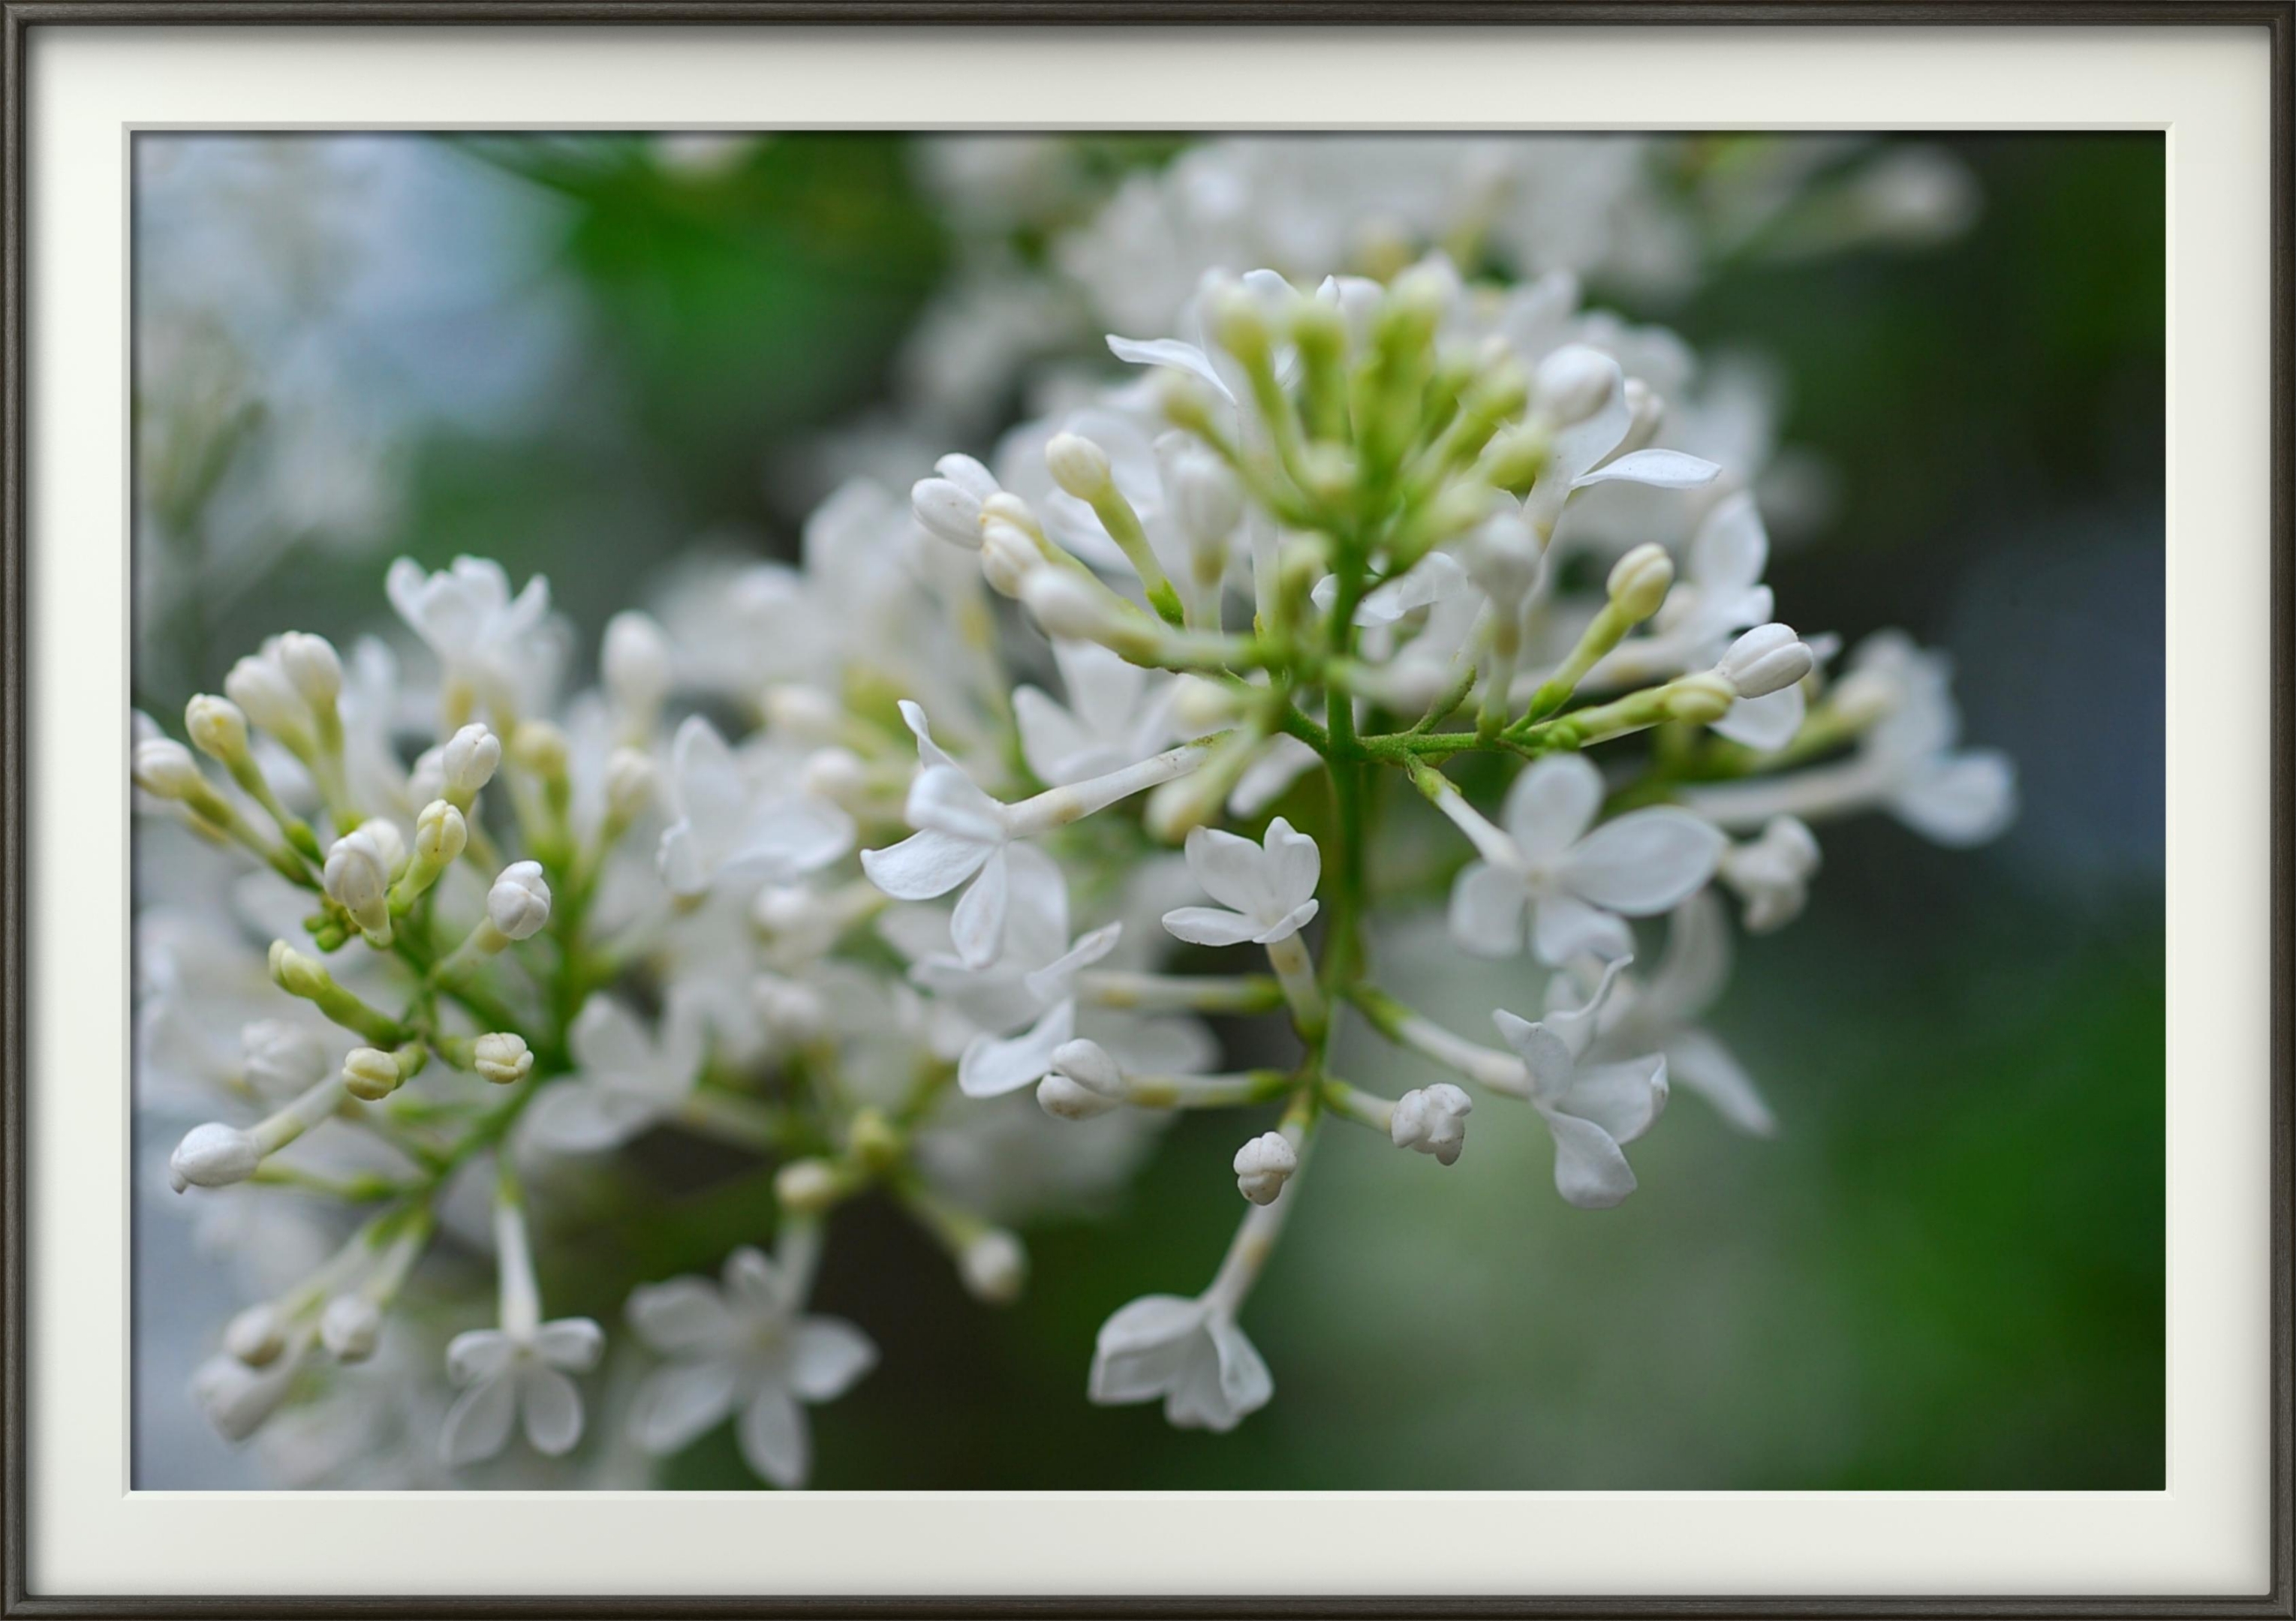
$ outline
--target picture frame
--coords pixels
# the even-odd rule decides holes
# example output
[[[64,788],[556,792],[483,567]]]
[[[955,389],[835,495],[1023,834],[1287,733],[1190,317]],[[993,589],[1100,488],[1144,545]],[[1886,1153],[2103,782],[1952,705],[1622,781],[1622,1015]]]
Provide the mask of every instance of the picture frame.
[[[0,6],[0,97],[7,110],[0,201],[0,442],[4,720],[0,1121],[5,1152],[0,1616],[1341,1616],[2296,1617],[2296,1323],[2291,1314],[2296,1164],[2296,0],[1974,0],[1945,6],[1887,0],[1624,4],[1564,0],[1085,4],[1073,0],[38,0]],[[86,1121],[61,1098],[61,1009],[103,1026],[126,1019],[124,847],[80,916],[59,913],[62,874],[93,872],[126,828],[105,668],[126,643],[124,341],[91,352],[75,336],[127,313],[118,265],[69,289],[48,242],[64,181],[99,174],[121,194],[126,130],[208,125],[220,74],[310,101],[293,71],[360,46],[375,78],[430,60],[396,90],[364,87],[336,112],[247,115],[245,127],[549,128],[738,126],[730,77],[668,94],[628,48],[873,52],[897,39],[910,53],[877,96],[966,71],[995,77],[1030,51],[1080,53],[1024,118],[1007,102],[913,127],[1144,127],[1125,110],[1086,115],[1111,49],[1175,46],[1182,37],[1208,68],[1175,127],[1436,127],[1424,86],[1373,120],[1315,111],[1374,40],[1399,51],[1398,73],[1432,76],[1445,52],[1532,37],[1561,53],[1652,49],[1775,51],[1781,73],[1810,70],[1801,49],[1965,48],[1978,62],[1923,117],[1917,92],[1883,98],[1872,127],[1994,127],[2018,75],[2036,86],[2031,127],[2110,127],[2109,93],[2146,108],[2147,59],[2174,80],[2177,116],[2120,115],[2226,160],[2216,195],[2171,162],[2171,985],[2210,972],[2194,942],[2212,925],[2244,945],[2210,996],[2172,1003],[2169,1075],[2238,1105],[2221,1178],[2190,1158],[2200,1123],[2172,1092],[2170,1189],[2172,1364],[2170,1487],[2158,1494],[2033,1494],[1993,1550],[1972,1518],[1938,1522],[1969,1567],[1927,1592],[1918,1547],[1887,1571],[1865,1561],[1885,1531],[1871,1502],[1825,1522],[1816,1494],[1683,1494],[1648,1565],[1624,1559],[1633,1494],[1435,1494],[1415,1507],[1302,1493],[1265,1512],[1287,1555],[1255,1575],[1241,1541],[1176,1568],[1168,1556],[1250,1494],[978,1502],[954,1493],[794,1496],[758,1521],[698,1506],[713,1534],[749,1523],[804,1573],[783,1589],[747,1560],[629,1560],[570,1546],[563,1583],[521,1585],[537,1562],[496,1559],[504,1548],[557,1552],[570,1514],[607,1527],[613,1503],[564,1509],[545,1494],[499,1494],[418,1520],[379,1493],[261,1497],[281,1584],[266,1590],[168,1566],[229,1535],[188,1494],[130,1492],[124,1453],[96,1444],[53,1473],[112,1370],[94,1365],[65,1399],[58,1335],[126,1319],[124,1243],[101,1273],[76,1263],[127,1230],[118,1184],[78,1184]],[[2262,247],[2224,287],[2214,329],[2187,305],[2212,273],[2190,225],[2241,221]],[[434,1557],[401,1591],[373,1585],[345,1550],[388,1519]],[[82,463],[120,487],[62,504],[58,440],[89,422],[118,430]],[[2030,77],[2049,51],[2076,41],[2092,53],[2066,73],[2096,105],[2070,112]],[[898,1558],[865,1559],[858,1517],[895,1512],[927,1527]],[[1382,1540],[1386,1525],[1462,1543],[1452,1580]],[[552,118],[550,105],[616,78],[634,86],[627,113]],[[1830,127],[1825,118],[1719,112],[1713,99],[1677,127]],[[1726,1557],[1735,1536],[1815,1544],[1792,1572]],[[1314,69],[1246,103],[1236,86],[1286,55]],[[105,816],[64,838],[65,808],[104,772]],[[2216,471],[2232,528],[2212,542],[2192,500]],[[1116,1506],[1134,1527],[1128,1558],[1084,1527]],[[2223,81],[2246,86],[2216,129],[2192,97]],[[2185,1246],[2237,1232],[2251,1250],[2210,1265]],[[2188,463],[2203,421],[2243,464]],[[1541,1511],[1563,1527],[1526,1553],[1508,1528]],[[2249,375],[2218,384],[2196,373],[2244,349]],[[2227,68],[2201,60],[2225,38],[2259,47]],[[125,245],[118,214],[76,244]],[[1528,123],[1644,127],[1564,111]],[[1043,1517],[1057,1549],[1018,1534],[1021,1515]],[[2261,296],[2269,332],[2240,325],[2251,294]],[[502,65],[532,54],[532,82],[505,84]],[[813,102],[788,127],[839,123]],[[2034,1574],[2050,1538],[2062,1582]],[[1681,1531],[1701,1514],[1718,1527],[1707,1543]],[[2112,50],[2126,54],[2126,84],[2102,71]],[[89,1578],[116,1550],[116,1585]],[[2224,598],[2200,600],[2214,566]]]

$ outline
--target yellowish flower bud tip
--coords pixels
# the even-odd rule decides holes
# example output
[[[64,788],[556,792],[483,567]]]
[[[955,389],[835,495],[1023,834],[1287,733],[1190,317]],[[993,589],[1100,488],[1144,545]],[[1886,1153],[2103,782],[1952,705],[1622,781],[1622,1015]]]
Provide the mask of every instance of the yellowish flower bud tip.
[[[1267,358],[1272,340],[1267,315],[1258,299],[1242,284],[1231,282],[1215,289],[1210,299],[1209,327],[1215,342],[1248,365]]]
[[[148,739],[135,748],[131,770],[136,786],[157,798],[178,801],[204,789],[204,779],[191,751],[172,739]]]
[[[268,951],[268,969],[273,980],[291,995],[312,1000],[333,989],[332,978],[324,965],[313,958],[297,951],[283,940],[274,940]]]
[[[201,693],[188,700],[185,712],[186,731],[195,747],[211,757],[226,764],[241,758],[248,750],[248,723],[243,711],[227,699]]]
[[[1111,472],[1109,456],[1100,445],[1080,435],[1066,432],[1054,435],[1046,445],[1045,458],[1054,482],[1070,496],[1090,503],[1102,498],[1111,487]]]
[[[867,1106],[856,1114],[849,1127],[849,1144],[855,1158],[881,1175],[898,1165],[904,1155],[906,1144],[901,1133],[880,1109]]]
[[[512,757],[524,770],[546,779],[564,776],[569,765],[570,746],[565,733],[554,724],[543,720],[529,720],[519,723],[510,742]]]

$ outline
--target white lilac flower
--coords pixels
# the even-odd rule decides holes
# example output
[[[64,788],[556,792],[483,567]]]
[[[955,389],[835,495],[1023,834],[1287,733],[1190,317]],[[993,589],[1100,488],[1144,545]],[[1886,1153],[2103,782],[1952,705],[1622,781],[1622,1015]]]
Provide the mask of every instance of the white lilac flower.
[[[873,882],[898,900],[933,899],[972,880],[952,918],[951,930],[958,957],[967,967],[986,968],[995,960],[1004,933],[1008,887],[1006,848],[1011,838],[1006,806],[984,791],[932,739],[922,707],[904,700],[900,711],[917,741],[921,768],[911,787],[907,803],[908,821],[920,831],[894,847],[861,852],[863,867]]]
[[[1170,704],[1173,678],[1154,675],[1098,644],[1056,640],[1052,646],[1067,698],[1065,707],[1033,685],[1022,685],[1013,692],[1013,704],[1024,757],[1039,780],[1053,785],[1070,784],[1131,765],[1158,751],[1172,739]]]
[[[553,1458],[570,1452],[580,1438],[584,1419],[581,1396],[570,1374],[586,1372],[596,1364],[603,1346],[603,1331],[593,1319],[569,1318],[543,1322],[522,1212],[512,1198],[497,1197],[495,1217],[500,1299],[497,1328],[459,1333],[446,1348],[448,1379],[463,1391],[446,1417],[441,1445],[446,1461],[458,1467],[490,1458],[502,1450],[516,1420],[536,1451]]]
[[[562,651],[549,619],[550,598],[547,580],[536,575],[513,598],[505,570],[492,560],[457,557],[448,569],[430,574],[408,557],[395,560],[386,576],[386,592],[396,612],[440,661],[447,710],[458,725],[468,715],[455,713],[475,700],[495,713],[498,722],[537,708],[554,685]]]
[[[575,1070],[537,1094],[526,1117],[525,1133],[535,1144],[562,1153],[595,1152],[619,1145],[673,1113],[692,1090],[701,1070],[705,1033],[698,996],[673,995],[657,1038],[622,1002],[600,993],[587,998],[567,1035]]]
[[[1735,1130],[1765,1138],[1776,1132],[1775,1118],[1753,1081],[1728,1047],[1700,1022],[1726,987],[1731,969],[1731,941],[1722,904],[1711,891],[1701,891],[1669,915],[1666,948],[1648,978],[1620,973],[1597,1016],[1595,1041],[1587,1056],[1598,1062],[1619,1061],[1653,1052],[1664,1056],[1669,1085],[1679,1084],[1706,1100]],[[1547,988],[1550,1006],[1577,1005],[1599,982],[1599,974],[1582,959],[1571,973],[1557,975]]]
[[[1846,760],[1775,776],[1686,789],[1680,796],[1683,805],[1725,828],[1752,831],[1784,815],[1806,818],[1844,814],[1879,806],[1939,844],[1959,848],[1986,842],[2002,831],[2015,816],[2017,801],[2014,765],[1997,749],[1959,749],[1960,716],[1950,692],[1950,663],[1942,654],[1921,650],[1900,632],[1881,632],[1861,643],[1830,698],[1836,712],[1877,716]]]
[[[1776,930],[1800,915],[1807,901],[1808,882],[1819,868],[1821,854],[1816,839],[1807,825],[1791,815],[1780,815],[1767,823],[1758,839],[1731,846],[1721,857],[1717,876],[1742,900],[1744,926],[1751,934]]]
[[[816,797],[758,781],[706,719],[695,715],[680,725],[665,788],[675,819],[662,834],[658,859],[662,876],[674,896],[697,897],[713,887],[759,881],[782,883],[827,865],[851,848],[852,819],[838,806]]]
[[[1628,957],[1609,962],[1593,993],[1582,1005],[1550,1011],[1536,1024],[1501,1009],[1492,1015],[1501,1035],[1523,1063],[1529,1079],[1529,1101],[1545,1121],[1555,1144],[1555,1185],[1565,1200],[1581,1208],[1606,1208],[1620,1203],[1637,1185],[1621,1147],[1645,1133],[1663,1109],[1668,1091],[1666,1059],[1656,1053],[1607,1062],[1588,1060],[1604,1003]]]
[[[1115,922],[1070,939],[1066,881],[1055,862],[1029,846],[1015,846],[1009,853],[1009,897],[1000,949],[991,964],[980,969],[945,951],[918,952],[910,978],[940,1004],[961,1014],[973,1031],[959,1056],[959,1087],[970,1097],[994,1097],[1033,1085],[1049,1070],[1053,1051],[1073,1037],[1076,1027],[1075,976],[1114,950],[1123,929]],[[907,925],[894,921],[890,925],[898,941]],[[912,936],[912,948],[922,944],[922,936]]]
[[[1482,839],[1483,856],[1462,871],[1453,887],[1449,913],[1454,936],[1465,949],[1490,956],[1513,955],[1522,949],[1527,913],[1533,947],[1541,961],[1558,965],[1584,952],[1615,960],[1630,953],[1633,937],[1622,918],[1654,915],[1672,907],[1708,881],[1727,840],[1711,823],[1675,806],[1648,806],[1595,826],[1605,790],[1597,767],[1576,753],[1544,756],[1517,776],[1505,801],[1502,839]]]
[[[1678,451],[1651,447],[1620,452],[1636,422],[1623,370],[1616,359],[1592,348],[1575,346],[1555,351],[1540,363],[1534,388],[1534,411],[1544,405],[1562,423],[1554,434],[1548,464],[1523,502],[1523,513],[1541,536],[1550,536],[1570,495],[1604,483],[1619,481],[1669,489],[1693,489],[1710,483],[1720,474],[1717,465]]]
[[[1090,1399],[1100,1404],[1124,1404],[1163,1398],[1165,1418],[1176,1427],[1227,1432],[1269,1400],[1274,1382],[1266,1363],[1235,1321],[1234,1308],[1212,1292],[1195,1299],[1154,1295],[1135,1300],[1114,1314],[1099,1330],[1088,1387]]]
[[[804,1287],[789,1266],[778,1266],[753,1248],[736,1248],[725,1264],[722,1286],[691,1275],[634,1289],[627,1307],[631,1326],[647,1345],[669,1360],[646,1378],[635,1398],[630,1421],[631,1437],[648,1453],[675,1453],[734,1413],[742,1456],[760,1477],[787,1490],[804,1486],[810,1470],[810,1439],[801,1404],[832,1401],[866,1374],[877,1362],[876,1347],[858,1328],[839,1318],[802,1314]]]
[[[1166,913],[1162,921],[1167,930],[1185,942],[1215,946],[1252,942],[1266,945],[1291,937],[1316,915],[1318,904],[1313,897],[1320,875],[1321,854],[1313,838],[1295,831],[1284,818],[1272,821],[1261,843],[1218,830],[1199,827],[1189,833],[1185,848],[1187,864],[1198,881],[1223,907],[1189,906]]]

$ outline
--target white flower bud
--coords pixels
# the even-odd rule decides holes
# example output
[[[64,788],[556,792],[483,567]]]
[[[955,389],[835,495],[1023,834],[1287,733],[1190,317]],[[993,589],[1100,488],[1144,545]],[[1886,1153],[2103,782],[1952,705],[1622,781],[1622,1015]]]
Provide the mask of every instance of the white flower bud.
[[[396,1055],[380,1049],[364,1046],[353,1049],[347,1056],[340,1070],[345,1089],[350,1095],[364,1101],[378,1101],[390,1095],[400,1085],[403,1078]]]
[[[283,940],[274,940],[268,950],[267,968],[273,980],[287,994],[312,1001],[335,989],[332,976],[321,962],[295,949]]]
[[[1052,1053],[1051,1068],[1090,1091],[1110,1099],[1120,1099],[1124,1092],[1124,1076],[1115,1059],[1095,1042],[1085,1039],[1074,1039],[1062,1044]]]
[[[816,749],[807,758],[798,775],[801,792],[840,804],[862,794],[867,786],[866,765],[852,750],[839,746]]]
[[[343,674],[337,651],[324,636],[292,630],[281,635],[277,646],[279,663],[291,684],[313,711],[321,711],[336,701],[342,688]]]
[[[845,711],[836,699],[818,688],[796,682],[771,685],[763,692],[762,708],[768,727],[799,740],[823,742],[833,741],[845,727]]]
[[[1245,700],[1228,687],[1199,675],[1186,674],[1178,677],[1172,691],[1170,713],[1177,729],[1185,736],[1198,736],[1224,728],[1238,716]]]
[[[1267,315],[1254,293],[1234,279],[1223,278],[1206,286],[1200,296],[1210,335],[1218,345],[1247,364],[1267,355],[1272,340]]]
[[[526,1078],[533,1068],[533,1055],[521,1036],[512,1032],[491,1032],[477,1036],[472,1044],[472,1064],[476,1073],[491,1084],[508,1085]]]
[[[674,681],[671,650],[666,632],[649,614],[627,610],[613,616],[607,624],[602,643],[601,671],[603,681],[616,705],[625,712],[650,719],[668,697]]]
[[[322,1314],[319,1330],[322,1345],[341,1363],[357,1363],[371,1357],[378,1345],[382,1322],[382,1311],[373,1301],[360,1294],[343,1294],[330,1299]]]
[[[623,748],[615,749],[608,759],[604,791],[608,816],[614,822],[624,825],[636,821],[653,806],[659,774],[651,758],[639,749]]]
[[[1048,635],[1061,639],[1101,643],[1126,639],[1132,628],[1103,593],[1064,569],[1040,567],[1024,580],[1020,596],[1030,613]]]
[[[830,1011],[819,993],[811,987],[775,975],[760,974],[752,982],[752,998],[762,1023],[774,1036],[795,1046],[818,1039],[829,1027]]]
[[[1554,351],[1539,363],[1533,379],[1533,406],[1542,417],[1557,426],[1569,426],[1595,416],[1608,405],[1620,376],[1617,363],[1600,351],[1583,345],[1570,345]]]
[[[1082,1120],[1095,1118],[1121,1107],[1118,1101],[1086,1088],[1068,1076],[1056,1072],[1046,1076],[1038,1084],[1035,1094],[1038,1105],[1047,1116],[1064,1120]]]
[[[912,488],[913,509],[920,525],[938,538],[970,550],[981,544],[981,514],[984,502],[999,492],[996,480],[986,467],[970,456],[954,454],[944,456],[935,464],[938,477],[921,480]]]
[[[170,1183],[178,1193],[189,1186],[220,1187],[240,1183],[253,1175],[263,1158],[258,1141],[251,1133],[220,1123],[205,1123],[190,1130],[170,1156]]]
[[[1046,446],[1045,459],[1054,482],[1070,495],[1088,503],[1103,497],[1111,486],[1111,462],[1105,450],[1095,441],[1076,433],[1065,432],[1054,435]]]
[[[775,1179],[775,1198],[784,1209],[795,1214],[817,1214],[833,1205],[842,1191],[842,1182],[833,1166],[817,1158],[791,1161],[781,1167]]]
[[[485,725],[475,723],[462,727],[441,747],[440,762],[447,792],[465,800],[484,788],[498,769],[502,756],[501,741]]]
[[[350,916],[364,934],[383,934],[390,929],[387,891],[390,881],[390,867],[375,837],[364,825],[336,841],[326,855],[323,872],[324,892]]]
[[[1028,502],[1019,495],[1000,489],[984,498],[981,508],[984,529],[989,521],[1003,521],[1010,524],[1032,539],[1041,537],[1043,527]]]
[[[1466,536],[1460,548],[1459,558],[1473,584],[1504,613],[1515,613],[1537,586],[1543,569],[1543,551],[1529,526],[1512,507],[1484,520]]]
[[[407,858],[406,843],[397,824],[387,818],[374,817],[361,823],[356,831],[371,839],[387,871],[395,877],[405,869]]]
[[[223,1330],[222,1343],[226,1354],[250,1367],[262,1367],[275,1360],[285,1348],[287,1322],[276,1304],[266,1301],[252,1305],[234,1315]]]
[[[1192,543],[1199,548],[1224,546],[1242,520],[1244,496],[1240,484],[1227,465],[1208,452],[1192,451],[1182,454],[1173,470],[1175,503],[1181,524]]]
[[[467,846],[468,824],[463,814],[445,799],[433,799],[418,815],[415,826],[414,854],[419,862],[434,871],[446,868],[460,857]]]
[[[1009,1304],[1019,1297],[1025,1284],[1028,1270],[1026,1251],[1018,1238],[1005,1230],[989,1228],[966,1244],[959,1259],[959,1273],[968,1291],[980,1300],[995,1305]]]
[[[1716,668],[1742,698],[1757,698],[1788,688],[1804,678],[1815,666],[1812,652],[1786,625],[1773,622],[1754,627],[1738,637],[1725,653]]]
[[[137,745],[133,755],[132,774],[136,786],[157,798],[177,801],[206,790],[207,784],[190,749],[171,739],[152,738]]]
[[[1718,876],[1743,902],[1743,923],[1749,933],[1766,933],[1779,929],[1800,915],[1807,902],[1808,882],[1821,865],[1821,851],[1816,837],[1805,823],[1790,815],[1773,817],[1757,839],[1728,847],[1719,860]]]
[[[253,654],[239,659],[226,678],[225,691],[252,724],[286,741],[307,736],[311,711],[279,662]]]
[[[1652,542],[1633,547],[1618,560],[1607,579],[1609,602],[1632,622],[1639,623],[1656,613],[1670,590],[1675,572],[1671,558],[1663,547]]]
[[[1738,695],[1730,683],[1715,672],[1702,672],[1677,679],[1669,686],[1666,697],[1666,711],[1669,718],[1697,725],[1709,725],[1725,716]]]
[[[564,777],[569,768],[571,747],[563,730],[548,720],[532,719],[518,723],[511,739],[511,751],[521,768],[542,779],[554,780]]]
[[[297,1359],[281,1355],[263,1368],[254,1368],[234,1357],[224,1355],[209,1359],[195,1371],[192,1383],[192,1396],[204,1415],[223,1437],[234,1443],[247,1439],[278,1409],[291,1388]]]
[[[504,868],[490,888],[487,901],[488,916],[494,928],[512,942],[527,939],[548,924],[553,897],[538,862],[522,860]]]
[[[249,744],[247,718],[242,711],[227,699],[203,694],[190,699],[185,710],[186,732],[200,752],[227,765],[246,756]]]
[[[1241,1193],[1252,1204],[1264,1206],[1273,1203],[1299,1167],[1298,1153],[1290,1141],[1278,1132],[1270,1131],[1247,1142],[1235,1154],[1232,1164]]]
[[[324,1077],[327,1066],[325,1049],[311,1031],[284,1020],[267,1019],[250,1022],[242,1028],[242,1068],[247,1082],[258,1092],[269,1095],[288,1095],[304,1091]]]
[[[1043,555],[1034,541],[1017,527],[1000,519],[985,522],[981,528],[980,562],[984,578],[993,590],[1009,598],[1021,598],[1029,578],[1048,569]]]
[[[912,487],[912,509],[919,525],[935,537],[966,549],[978,549],[980,544],[980,501],[953,481],[940,477],[918,480]]]
[[[1396,1102],[1390,1122],[1390,1136],[1397,1146],[1432,1155],[1445,1167],[1456,1163],[1464,1147],[1464,1119],[1473,1107],[1469,1094],[1454,1084],[1444,1082],[1406,1093]]]

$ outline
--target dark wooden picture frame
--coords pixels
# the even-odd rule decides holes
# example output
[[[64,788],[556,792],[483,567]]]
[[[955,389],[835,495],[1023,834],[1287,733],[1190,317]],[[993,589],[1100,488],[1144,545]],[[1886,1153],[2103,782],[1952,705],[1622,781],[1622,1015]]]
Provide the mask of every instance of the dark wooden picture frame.
[[[0,822],[0,1144],[4,1144],[4,1295],[0,1297],[0,1362],[4,1362],[4,1474],[0,1478],[0,1617],[988,1617],[1441,1616],[1632,1617],[2296,1617],[2296,1446],[2292,1446],[2292,1227],[2296,1227],[2296,1190],[2292,1190],[2292,1044],[2296,1029],[2296,0],[9,0],[0,45],[0,105],[5,108],[0,335],[0,603],[4,603]],[[1968,1597],[1366,1598],[1337,1593],[1288,1597],[472,1598],[119,1597],[33,1592],[28,1576],[26,1195],[28,874],[33,852],[26,798],[28,643],[26,492],[27,256],[25,66],[29,37],[39,29],[145,25],[849,25],[871,22],[979,26],[1236,25],[1967,26],[2263,29],[2270,37],[2272,781],[2270,1583],[2250,1596]]]

